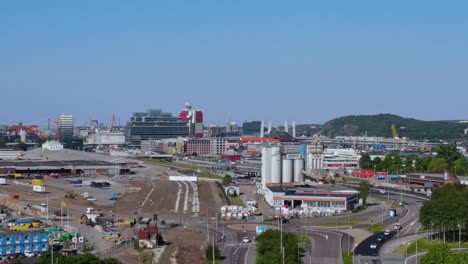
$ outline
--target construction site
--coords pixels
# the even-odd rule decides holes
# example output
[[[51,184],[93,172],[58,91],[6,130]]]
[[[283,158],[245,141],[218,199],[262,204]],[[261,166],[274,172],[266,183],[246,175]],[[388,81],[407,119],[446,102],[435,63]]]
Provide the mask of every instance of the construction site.
[[[172,255],[165,258],[176,258],[186,246],[185,236],[192,237],[189,244],[196,245],[200,252],[192,251],[193,257],[204,258],[204,251],[199,247],[206,242],[206,236],[199,232],[174,227],[182,224],[206,221],[207,218],[216,217],[217,209],[227,204],[223,191],[215,181],[201,181],[195,176],[182,175],[177,170],[133,160],[69,150],[51,151],[42,151],[37,149],[25,154],[25,160],[15,161],[0,161],[0,189],[2,201],[1,228],[4,232],[0,236],[8,235],[11,230],[20,230],[26,234],[50,228],[54,229],[53,235],[48,234],[50,245],[56,243],[56,247],[33,247],[29,249],[37,256],[46,251],[57,250],[63,254],[70,251],[76,255],[87,247],[100,257],[114,257],[126,263],[144,263],[145,254],[153,259],[160,258],[163,252],[157,246],[170,239]],[[28,248],[24,247],[5,247],[3,255],[25,254]],[[34,228],[19,221],[26,218],[36,223]],[[134,248],[135,243],[146,250],[138,251]],[[199,235],[190,235],[193,231]],[[161,235],[167,234],[167,238]]]

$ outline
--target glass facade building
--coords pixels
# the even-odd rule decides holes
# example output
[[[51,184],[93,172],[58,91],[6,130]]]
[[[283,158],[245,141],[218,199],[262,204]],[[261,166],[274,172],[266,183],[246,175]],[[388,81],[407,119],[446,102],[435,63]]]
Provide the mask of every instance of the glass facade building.
[[[189,128],[186,122],[181,121],[179,117],[173,117],[171,113],[166,113],[159,110],[149,110],[146,112],[135,112],[127,123],[126,132],[126,142],[130,147],[141,148],[141,141],[169,138],[183,137],[187,136],[189,132]]]
[[[261,121],[253,121],[249,122],[244,122],[242,126],[243,135],[246,136],[260,136],[261,128]]]

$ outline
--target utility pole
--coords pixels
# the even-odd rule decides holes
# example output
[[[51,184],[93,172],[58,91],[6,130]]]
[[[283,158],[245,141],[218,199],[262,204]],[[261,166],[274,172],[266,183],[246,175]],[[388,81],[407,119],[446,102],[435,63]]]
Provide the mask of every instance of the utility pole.
[[[212,259],[213,257],[212,261],[213,259],[213,264],[215,264],[215,245],[214,240],[215,240],[213,235],[212,244]]]

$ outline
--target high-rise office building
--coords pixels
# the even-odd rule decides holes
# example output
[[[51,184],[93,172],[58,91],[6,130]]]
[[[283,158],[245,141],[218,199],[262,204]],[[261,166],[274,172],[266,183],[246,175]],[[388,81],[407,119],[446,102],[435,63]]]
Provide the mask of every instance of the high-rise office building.
[[[166,113],[159,110],[149,110],[146,112],[135,112],[127,123],[126,132],[126,141],[129,146],[139,148],[141,147],[141,141],[167,138],[186,137],[189,132],[189,128],[186,122],[181,121],[179,117],[173,117],[171,113]]]
[[[245,121],[242,126],[243,135],[246,136],[260,136],[261,133],[262,123],[261,121],[253,121],[249,122]]]
[[[74,134],[74,119],[73,115],[69,115],[61,114],[58,119],[58,135],[60,142],[64,142],[73,138]]]

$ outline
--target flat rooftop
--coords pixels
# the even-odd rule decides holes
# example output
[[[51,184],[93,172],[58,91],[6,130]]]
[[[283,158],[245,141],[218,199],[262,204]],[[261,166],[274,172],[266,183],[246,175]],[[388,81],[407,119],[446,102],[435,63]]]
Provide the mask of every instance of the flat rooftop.
[[[324,193],[330,193],[332,192],[338,195],[341,193],[354,193],[357,191],[356,190],[342,186],[336,185],[320,184],[322,185],[311,185],[289,186],[271,186],[267,188],[274,192],[284,192],[289,194],[287,195],[294,195],[294,192],[299,193],[303,193],[301,192],[309,193],[306,195],[311,195],[314,193],[312,192],[317,192],[317,195],[324,195]],[[301,194],[296,194],[299,195]]]
[[[38,228],[31,228],[27,230],[21,231],[13,231],[5,227],[0,227],[0,236],[11,235],[25,235],[38,234],[42,234],[46,232]]]
[[[95,161],[99,162],[100,161],[120,164],[125,163],[131,162],[133,161],[126,158],[111,156],[109,155],[90,152],[79,151],[67,149],[60,150],[56,151],[45,150],[38,148],[26,152],[22,157],[24,160],[45,161],[74,161],[78,160]]]
[[[15,168],[20,167],[28,168],[47,167],[56,167],[61,168],[73,166],[115,166],[115,164],[108,162],[103,161],[85,160],[71,160],[61,161],[55,160],[57,161],[30,160],[26,160],[4,161],[0,160],[0,167],[6,168],[7,167]]]

